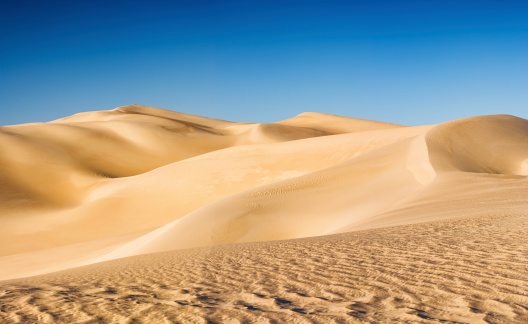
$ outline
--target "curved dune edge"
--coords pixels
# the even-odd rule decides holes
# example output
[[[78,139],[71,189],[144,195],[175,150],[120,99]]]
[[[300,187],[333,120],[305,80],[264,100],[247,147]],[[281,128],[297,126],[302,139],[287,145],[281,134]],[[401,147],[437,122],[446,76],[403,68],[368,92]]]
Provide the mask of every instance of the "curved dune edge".
[[[172,280],[145,269],[160,256],[201,267],[200,276],[228,282],[229,274],[215,271],[233,260],[250,260],[249,251],[266,256],[269,250],[278,250],[262,260],[264,269],[239,272],[250,278],[257,274],[272,279],[269,287],[263,282],[250,289],[249,279],[236,280],[246,294],[209,292],[205,295],[223,302],[204,302],[199,291],[184,294],[185,303],[162,301],[191,320],[220,321],[220,312],[235,320],[257,320],[246,312],[259,309],[265,318],[296,319],[308,316],[349,316],[383,322],[381,315],[365,315],[372,306],[400,319],[416,322],[429,319],[489,321],[491,315],[508,320],[523,321],[525,297],[516,290],[502,291],[508,300],[503,306],[494,303],[489,291],[476,289],[472,300],[455,291],[458,283],[421,263],[443,264],[477,262],[460,280],[483,282],[503,273],[500,267],[483,276],[481,266],[496,266],[497,262],[515,256],[504,271],[514,275],[494,284],[518,285],[523,274],[519,267],[522,240],[507,247],[506,230],[519,236],[528,210],[528,120],[506,115],[480,116],[460,119],[436,125],[412,127],[309,112],[281,122],[269,124],[238,123],[178,113],[157,108],[133,105],[107,111],[83,113],[48,123],[0,127],[0,189],[0,280],[32,276],[77,267],[64,272],[26,280],[43,291],[65,289],[63,280],[79,273],[93,273],[72,295],[82,305],[89,294],[105,293],[100,283],[113,281],[124,291],[151,274],[145,291],[167,293],[162,286],[191,284],[194,271],[179,264]],[[52,298],[41,301],[51,307],[48,315],[23,299],[23,281],[3,281],[0,299],[7,305],[18,305],[28,317],[52,321],[65,306]],[[402,260],[382,259],[397,272],[389,279],[374,279],[376,289],[367,288],[370,274],[380,268],[366,261],[373,250],[361,242],[356,259],[347,256],[352,238],[373,244],[380,256],[403,253]],[[280,283],[284,259],[303,264],[298,275],[320,288],[296,287],[311,299],[295,299]],[[77,319],[101,316],[112,322],[123,320],[118,310],[86,311],[85,307],[69,314]],[[306,269],[322,267],[362,270],[358,274],[348,270],[327,282]],[[397,281],[417,271],[437,279],[416,285]],[[441,289],[437,281],[445,283],[453,294],[435,308],[434,289]],[[353,277],[358,282],[336,292],[330,300],[319,293]],[[306,252],[285,252],[307,243],[316,255],[332,256],[301,261]],[[412,288],[430,299],[421,305],[412,296],[398,293]],[[0,313],[0,320],[16,322],[22,315],[9,311]],[[407,246],[411,241],[413,246],[430,246],[418,259]],[[429,239],[452,252],[453,257],[430,245]],[[476,232],[485,229],[490,236],[480,241]],[[148,321],[148,312],[129,316]],[[128,278],[116,279],[120,274],[126,263]],[[149,316],[168,319],[156,311],[157,305]],[[472,233],[453,241],[453,233]],[[319,304],[313,301],[321,296],[331,301]],[[458,309],[453,305],[464,300],[466,309]],[[396,244],[378,238],[381,232]],[[476,260],[487,247],[486,259]],[[36,297],[55,296],[52,291]],[[456,241],[463,253],[451,246]],[[157,266],[169,271],[169,264]],[[388,280],[400,288],[391,289]],[[324,323],[328,318],[314,317]]]

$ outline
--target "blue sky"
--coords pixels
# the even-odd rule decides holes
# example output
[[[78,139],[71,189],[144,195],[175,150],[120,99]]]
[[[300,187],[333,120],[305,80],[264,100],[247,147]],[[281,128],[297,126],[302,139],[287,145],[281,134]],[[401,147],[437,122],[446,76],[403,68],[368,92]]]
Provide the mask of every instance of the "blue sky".
[[[84,111],[105,110],[133,103],[235,121],[272,122],[292,117],[304,111],[313,111],[411,125],[431,124],[468,116],[505,113],[528,119],[528,1],[501,0],[457,1],[444,0],[396,1],[359,0],[355,1],[155,1],[21,1],[2,2],[0,11],[0,125],[48,121]]]

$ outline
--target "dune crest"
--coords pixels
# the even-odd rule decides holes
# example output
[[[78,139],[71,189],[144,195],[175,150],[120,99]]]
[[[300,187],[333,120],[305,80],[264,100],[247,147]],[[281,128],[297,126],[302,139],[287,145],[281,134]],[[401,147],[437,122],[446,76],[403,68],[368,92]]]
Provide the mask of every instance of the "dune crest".
[[[0,313],[1,322],[65,319],[54,313],[35,314],[36,307],[25,299],[23,285],[33,285],[41,291],[64,289],[64,279],[90,273],[93,282],[83,279],[74,296],[81,305],[92,294],[105,294],[114,288],[98,284],[116,282],[118,294],[130,294],[139,302],[135,284],[145,276],[153,280],[145,285],[150,294],[160,293],[168,313],[189,314],[188,321],[261,320],[297,321],[303,318],[325,323],[334,318],[384,322],[389,314],[401,321],[419,322],[430,319],[488,321],[494,317],[515,322],[527,319],[526,308],[518,307],[528,299],[518,291],[508,293],[506,287],[522,283],[523,244],[509,242],[523,231],[528,209],[528,120],[508,115],[475,116],[432,125],[414,127],[311,112],[274,123],[238,123],[138,105],[129,105],[105,111],[85,112],[50,122],[0,127],[0,281],[0,302],[20,308],[23,318],[10,306]],[[244,277],[235,279],[242,295],[223,286],[224,293],[209,291],[205,282],[196,283],[200,277],[229,282],[233,259],[248,265],[240,270]],[[107,309],[109,300],[103,299],[104,309],[89,311],[82,307],[74,311],[70,320],[102,318],[117,322],[135,319]],[[509,277],[495,284],[501,287],[501,307],[485,288],[455,286],[463,280],[491,284],[493,278],[509,272]],[[279,275],[289,261],[301,276],[294,291],[284,287]],[[65,308],[52,292],[37,296],[49,311],[62,312]],[[444,274],[450,269],[426,265],[464,264],[469,260],[475,264],[449,280]],[[487,269],[486,279],[479,272],[480,256],[488,258],[481,264],[496,267],[502,258],[510,260],[505,269]],[[161,269],[172,266],[179,272],[168,279],[148,266],[152,263]],[[380,262],[394,268],[390,275],[377,268],[371,253],[380,253]],[[423,278],[415,286],[408,283],[411,273],[423,271]],[[401,291],[409,288],[424,297],[423,304],[408,302],[419,297]],[[251,253],[263,255],[262,268],[254,264]],[[170,293],[154,285],[155,281],[174,286]],[[199,275],[185,265],[199,262]],[[335,270],[335,275],[313,270],[323,267]],[[484,242],[476,234],[481,230],[490,235]],[[152,306],[152,314],[162,321],[157,306]],[[435,297],[434,289],[441,289],[442,301]],[[388,313],[373,316],[374,307]],[[152,299],[140,297],[147,304],[158,305]],[[339,282],[355,282],[335,290]],[[254,285],[249,280],[254,277],[263,278]],[[168,321],[186,321],[177,315]],[[450,242],[456,241],[462,250],[458,251]],[[473,298],[462,294],[473,289]],[[452,238],[454,232],[468,237]],[[313,282],[318,288],[311,288],[304,283]],[[172,260],[163,266],[164,256]],[[379,273],[373,280],[368,274]]]
[[[406,127],[401,125],[375,121],[340,116],[314,112],[304,112],[292,118],[277,122],[277,124],[320,129],[333,134],[348,133],[384,129],[397,128]]]

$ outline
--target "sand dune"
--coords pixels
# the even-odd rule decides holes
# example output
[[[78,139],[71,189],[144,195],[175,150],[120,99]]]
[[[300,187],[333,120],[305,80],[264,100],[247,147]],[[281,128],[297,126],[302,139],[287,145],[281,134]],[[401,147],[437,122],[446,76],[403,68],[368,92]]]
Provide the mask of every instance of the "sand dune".
[[[316,129],[324,130],[331,133],[352,133],[364,131],[376,130],[405,127],[406,126],[376,121],[366,120],[314,112],[304,112],[292,118],[277,122],[280,125],[287,125],[301,127],[312,127]]]
[[[521,130],[528,130],[528,123],[524,120],[499,116],[494,118],[483,117],[461,120],[453,125],[441,125],[432,128],[421,135],[391,144],[323,170],[240,193],[201,208],[111,253],[107,258],[113,258],[185,248],[244,242],[297,238],[332,233],[343,226],[352,229],[355,223],[371,223],[370,227],[377,227],[373,216],[398,207],[403,203],[408,202],[434,180],[452,167],[460,171],[476,172],[480,170],[500,170],[501,161],[490,157],[490,151],[486,149],[474,149],[475,144],[469,137],[466,142],[459,141],[460,150],[464,155],[450,148],[448,153],[443,144],[450,141],[453,130],[448,128],[457,127],[461,133],[467,123],[471,125],[467,132],[473,134],[480,132],[482,137],[493,137],[488,132],[492,125],[495,136],[493,145],[507,151],[513,146],[512,160],[502,168],[505,175],[519,171],[522,160],[514,161],[514,157],[526,155],[527,133]],[[429,157],[429,150],[431,146],[434,151],[445,150],[435,155],[434,168]],[[511,143],[521,136],[520,144]],[[502,154],[499,149],[492,154]],[[457,169],[455,162],[462,166]],[[252,225],[259,222],[259,226]]]
[[[47,123],[0,127],[0,281],[0,322],[80,322],[87,321],[126,322],[134,319],[149,322],[340,322],[435,321],[468,322],[520,322],[528,320],[526,288],[526,222],[528,202],[528,120],[506,115],[476,116],[428,126],[412,127],[317,113],[306,113],[272,124],[237,123],[132,104],[112,110],[82,113]]]
[[[208,203],[245,190],[319,170],[397,140],[418,134],[421,128],[406,128],[397,132],[391,130],[366,134],[346,134],[330,138],[313,138],[309,141],[297,141],[283,145],[258,145],[254,143],[276,143],[306,136],[307,129],[293,126],[238,124],[176,113],[148,107],[127,106],[108,112],[83,113],[44,125],[31,125],[8,128],[23,133],[30,146],[19,153],[28,155],[21,164],[16,154],[17,143],[6,142],[5,146],[16,153],[2,156],[8,165],[3,176],[9,186],[2,212],[4,217],[0,240],[0,253],[5,255],[61,246],[114,235],[120,235],[167,224]],[[177,131],[156,133],[165,123],[190,123],[205,128],[218,127],[203,134],[188,133]],[[100,129],[112,130],[127,142],[115,143],[114,138],[98,136]],[[109,170],[121,167],[128,170],[141,168],[144,172],[134,176]],[[181,160],[181,152],[199,151],[212,153]],[[90,130],[92,138],[76,137],[78,128]],[[129,151],[129,142],[140,142],[139,137],[146,143],[142,146],[133,146],[134,152]],[[52,160],[46,168],[40,168],[43,158]],[[67,134],[62,134],[63,126],[55,126],[68,121]],[[216,141],[223,141],[223,145],[215,148],[209,146]],[[357,124],[364,130],[363,122],[350,119],[352,124]],[[41,153],[40,142],[45,142],[47,151]],[[313,124],[310,132],[321,135]],[[157,168],[146,160],[165,165]],[[150,118],[163,118],[155,125]],[[24,188],[22,195],[12,188]],[[30,171],[33,177],[24,177]],[[67,161],[60,160],[63,155]]]

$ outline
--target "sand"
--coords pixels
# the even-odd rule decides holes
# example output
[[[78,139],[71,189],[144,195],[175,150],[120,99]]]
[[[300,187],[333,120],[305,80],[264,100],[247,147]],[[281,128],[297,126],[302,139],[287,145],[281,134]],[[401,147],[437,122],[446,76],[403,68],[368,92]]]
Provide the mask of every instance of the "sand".
[[[528,120],[508,115],[476,116],[439,124],[413,127],[317,113],[306,113],[272,124],[236,123],[133,104],[112,110],[83,113],[51,122],[0,127],[0,322],[15,323],[396,323],[528,323],[527,219],[528,211]]]

